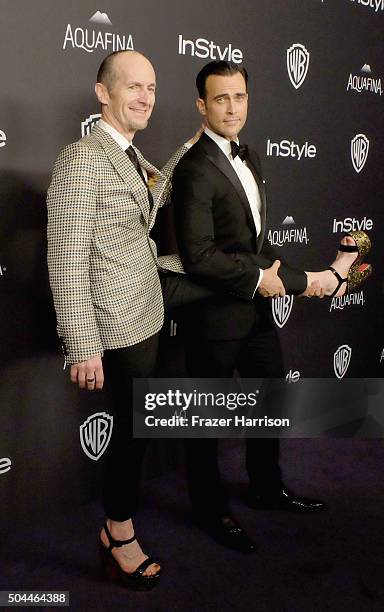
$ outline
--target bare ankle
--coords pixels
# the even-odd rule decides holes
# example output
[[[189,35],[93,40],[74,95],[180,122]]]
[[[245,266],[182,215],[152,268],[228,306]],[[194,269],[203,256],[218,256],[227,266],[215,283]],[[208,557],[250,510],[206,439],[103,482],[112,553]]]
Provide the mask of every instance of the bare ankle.
[[[112,535],[116,536],[114,537],[122,536],[122,539],[133,536],[134,528],[133,530],[132,518],[125,521],[115,521],[111,519],[107,519],[107,525]]]

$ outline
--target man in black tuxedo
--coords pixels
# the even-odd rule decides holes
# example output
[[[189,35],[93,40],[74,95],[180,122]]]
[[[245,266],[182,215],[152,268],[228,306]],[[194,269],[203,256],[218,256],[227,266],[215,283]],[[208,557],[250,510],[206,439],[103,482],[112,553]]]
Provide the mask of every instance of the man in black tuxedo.
[[[199,93],[197,106],[205,121],[205,132],[178,164],[173,174],[173,198],[175,202],[176,234],[184,268],[194,279],[218,291],[218,296],[193,308],[193,340],[189,342],[187,356],[189,375],[197,377],[231,377],[236,369],[242,377],[284,377],[284,371],[280,343],[273,321],[269,300],[263,299],[286,293],[301,294],[308,288],[306,274],[280,263],[272,248],[264,242],[266,219],[266,199],[259,159],[255,152],[239,145],[238,135],[246,121],[248,100],[246,70],[223,61],[208,63],[198,74],[196,82]],[[189,489],[196,521],[220,542],[237,550],[248,551],[254,550],[254,544],[231,516],[220,478],[216,439],[191,440],[186,442]],[[283,509],[298,512],[312,512],[324,508],[324,503],[297,497],[284,486],[279,462],[279,439],[262,439],[248,438],[246,444],[246,466],[250,481],[248,500],[252,507]]]

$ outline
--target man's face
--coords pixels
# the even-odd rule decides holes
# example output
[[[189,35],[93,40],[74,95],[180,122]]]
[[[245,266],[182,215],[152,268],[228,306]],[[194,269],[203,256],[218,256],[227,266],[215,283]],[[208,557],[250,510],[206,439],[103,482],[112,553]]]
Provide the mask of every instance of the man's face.
[[[108,88],[102,84],[96,84],[95,88],[97,97],[103,105],[103,118],[119,131],[131,139],[135,132],[146,127],[154,106],[156,82],[154,69],[148,60],[140,54],[123,53],[115,58],[113,64],[114,77],[111,84]]]
[[[224,137],[228,140],[235,139],[244,125],[247,117],[248,97],[244,78],[240,72],[230,76],[210,75],[206,81],[206,93],[205,100],[198,98],[197,105],[199,111],[205,118],[207,126],[214,132]]]

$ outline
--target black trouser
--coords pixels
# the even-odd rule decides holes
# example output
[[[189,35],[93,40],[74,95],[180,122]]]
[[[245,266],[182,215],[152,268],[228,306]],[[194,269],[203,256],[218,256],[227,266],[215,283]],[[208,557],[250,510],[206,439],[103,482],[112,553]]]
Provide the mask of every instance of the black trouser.
[[[232,378],[235,368],[243,378],[282,378],[284,373],[281,346],[277,333],[270,321],[258,315],[251,333],[245,339],[222,341],[208,340],[194,335],[187,343],[186,357],[189,376],[198,377]],[[218,440],[210,438],[190,439],[185,441],[186,451],[188,485],[194,513],[196,517],[208,521],[229,512],[227,496],[223,487],[218,466]],[[260,493],[267,493],[281,487],[282,477],[279,462],[279,440],[274,438],[246,438],[246,467],[251,487]]]
[[[116,521],[125,521],[134,515],[137,509],[139,494],[142,461],[148,440],[132,437],[132,379],[154,376],[158,350],[159,333],[137,344],[127,347],[105,351],[103,361],[107,385],[111,390],[114,407],[114,424],[112,436],[108,451],[104,490],[104,508],[107,516]],[[160,276],[162,285],[165,309],[170,309],[195,302],[211,296],[212,292],[191,282],[186,276],[177,274],[169,274]]]

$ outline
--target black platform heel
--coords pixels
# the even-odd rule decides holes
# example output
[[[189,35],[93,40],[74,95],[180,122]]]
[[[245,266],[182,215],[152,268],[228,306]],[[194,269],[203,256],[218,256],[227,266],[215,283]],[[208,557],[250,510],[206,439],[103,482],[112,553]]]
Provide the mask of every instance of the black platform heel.
[[[336,277],[338,281],[338,285],[330,297],[333,298],[339,290],[343,283],[347,283],[346,294],[354,290],[372,274],[372,269],[371,265],[362,263],[362,261],[365,256],[370,250],[371,246],[371,242],[367,234],[362,231],[350,231],[347,235],[353,238],[355,242],[355,245],[339,245],[339,251],[346,252],[354,252],[358,253],[358,256],[350,269],[346,278],[342,278],[340,274],[331,266],[328,268]]]
[[[110,579],[121,582],[125,586],[133,590],[140,591],[145,591],[153,589],[159,583],[160,571],[152,575],[143,575],[144,571],[152,564],[156,562],[149,557],[145,560],[131,573],[126,572],[122,569],[117,561],[112,554],[112,548],[119,547],[131,543],[136,540],[135,536],[127,540],[116,540],[112,537],[106,523],[104,529],[109,541],[109,547],[107,547],[99,540],[100,548],[101,560]]]

